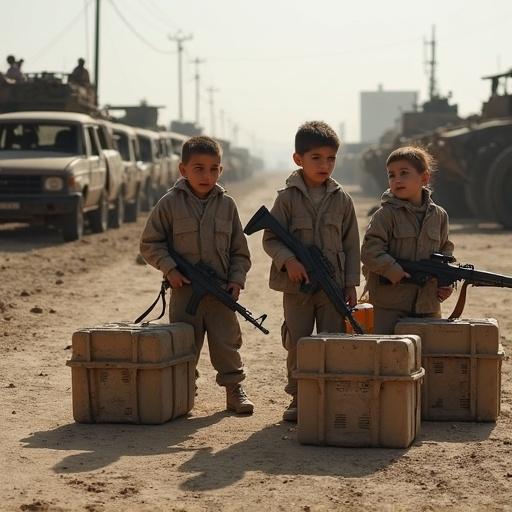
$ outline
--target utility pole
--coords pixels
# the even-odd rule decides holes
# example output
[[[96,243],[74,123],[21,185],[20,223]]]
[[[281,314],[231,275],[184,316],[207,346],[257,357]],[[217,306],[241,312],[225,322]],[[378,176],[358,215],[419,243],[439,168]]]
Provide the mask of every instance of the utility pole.
[[[206,61],[201,59],[197,58],[192,61],[195,66],[195,74],[194,78],[195,82],[195,121],[198,127],[200,124],[200,82],[199,65]]]
[[[238,145],[238,136],[240,128],[238,124],[237,123],[233,123],[232,125],[233,135],[233,141],[234,145]]]
[[[182,62],[183,42],[189,40],[193,38],[192,34],[185,35],[179,30],[176,35],[172,36],[170,34],[169,39],[173,41],[177,42],[178,56],[178,86],[179,120],[183,122],[183,106],[182,83]]]
[[[98,89],[99,79],[99,51],[100,29],[100,0],[96,0],[96,6],[95,29],[95,58],[94,85],[94,89],[96,105],[99,105]]]
[[[429,99],[431,100],[438,95],[436,79],[436,49],[435,28],[435,24],[432,27],[432,37],[431,41],[425,41],[425,44],[430,46],[431,52],[430,60],[427,60],[426,64],[429,66]]]
[[[211,136],[215,136],[216,135],[215,124],[215,120],[214,99],[214,93],[218,92],[218,89],[213,87],[214,86],[210,86],[207,90],[209,94],[210,114],[210,120],[211,126],[210,128],[211,132]]]
[[[225,113],[224,109],[220,109],[219,115],[220,113],[220,118],[221,134],[222,138],[226,138],[225,123]]]

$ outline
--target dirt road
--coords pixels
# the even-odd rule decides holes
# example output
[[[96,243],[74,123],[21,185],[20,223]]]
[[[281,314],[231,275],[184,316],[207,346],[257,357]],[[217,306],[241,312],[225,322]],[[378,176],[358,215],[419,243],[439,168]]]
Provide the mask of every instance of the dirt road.
[[[143,220],[104,235],[88,235],[80,242],[61,244],[58,234],[42,229],[0,227],[0,510],[148,510],[202,511],[207,510],[294,510],[311,511],[334,510],[512,510],[512,374],[510,361],[504,361],[502,414],[497,424],[451,423],[424,423],[418,439],[409,450],[321,448],[297,444],[296,429],[279,421],[288,400],[282,389],[285,381],[285,354],[279,339],[281,316],[280,295],[267,289],[268,259],[260,248],[260,236],[250,237],[253,265],[241,302],[255,314],[268,313],[269,337],[244,324],[244,358],[250,372],[245,387],[257,406],[253,417],[237,417],[224,412],[224,391],[216,386],[206,350],[200,361],[201,376],[196,406],[189,417],[159,426],[79,425],[72,420],[70,370],[65,366],[74,329],[107,321],[132,320],[156,297],[160,279],[159,272],[136,263],[138,241]],[[491,226],[453,223],[452,230],[458,259],[494,271],[512,275],[512,234]],[[505,351],[512,352],[512,290],[470,290],[466,317],[495,317],[500,321]],[[243,223],[262,204],[269,206],[284,177],[274,176],[227,187],[238,201]],[[353,191],[362,230],[366,223],[366,210],[376,202]],[[445,310],[454,304],[451,298]]]

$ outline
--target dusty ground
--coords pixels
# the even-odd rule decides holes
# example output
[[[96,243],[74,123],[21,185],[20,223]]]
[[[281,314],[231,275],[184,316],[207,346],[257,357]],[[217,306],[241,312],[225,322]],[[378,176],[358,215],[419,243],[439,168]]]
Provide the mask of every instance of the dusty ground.
[[[409,450],[323,448],[298,445],[295,429],[279,420],[288,400],[283,391],[285,354],[278,338],[281,319],[280,296],[267,288],[268,258],[261,252],[259,235],[250,238],[254,264],[241,302],[256,314],[268,312],[269,337],[242,323],[246,341],[242,351],[250,373],[245,385],[257,408],[253,417],[238,417],[225,413],[223,390],[216,386],[206,352],[202,355],[197,405],[190,416],[161,426],[81,425],[72,422],[70,369],[65,366],[72,332],[79,327],[110,321],[133,319],[154,299],[161,279],[155,270],[135,263],[138,239],[144,220],[105,235],[88,235],[80,242],[62,245],[58,234],[48,230],[22,227],[0,227],[0,488],[0,510],[269,510],[512,510],[512,374],[510,361],[504,361],[502,411],[498,424],[448,423],[424,423],[418,439]],[[495,227],[455,222],[452,227],[458,259],[501,273],[512,274],[512,234]],[[471,290],[466,315],[475,317],[492,316],[500,320],[505,350],[512,352],[512,290]],[[243,223],[263,203],[269,205],[283,177],[273,177],[264,182],[261,178],[228,187],[239,203]],[[375,202],[353,191],[362,229],[366,224],[365,212]]]

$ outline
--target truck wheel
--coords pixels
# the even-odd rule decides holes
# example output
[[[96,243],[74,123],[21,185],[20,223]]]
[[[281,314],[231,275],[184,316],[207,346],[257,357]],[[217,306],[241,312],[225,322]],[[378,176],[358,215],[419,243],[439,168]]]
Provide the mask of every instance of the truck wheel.
[[[124,221],[128,223],[132,222],[136,222],[139,214],[141,198],[140,189],[138,189],[135,197],[132,202],[125,203],[124,217]]]
[[[158,200],[157,194],[157,190],[151,186],[149,179],[144,187],[144,193],[142,197],[142,200],[140,209],[144,212],[149,212],[157,202]]]
[[[110,228],[116,229],[120,228],[123,222],[125,213],[124,210],[124,205],[123,194],[121,190],[117,196],[115,201],[115,205],[113,209],[109,210],[108,224]]]
[[[502,152],[495,160],[492,164],[489,170],[485,197],[492,202],[495,220],[500,223],[507,229],[512,229],[512,202],[510,198],[512,197],[512,146]]]
[[[83,235],[84,227],[83,200],[80,196],[75,203],[72,211],[67,215],[62,217],[61,222],[62,237],[65,242],[69,242],[81,239]]]
[[[446,209],[450,217],[459,218],[469,218],[473,216],[466,201],[465,193],[461,193],[461,188],[464,185],[459,181],[450,180],[445,177],[441,168],[433,183],[433,200],[445,209]]]
[[[143,212],[149,212],[153,205],[153,189],[150,184],[149,179],[144,186],[143,195],[140,207]]]
[[[89,221],[92,232],[97,233],[101,233],[105,232],[108,228],[108,216],[109,218],[108,199],[106,193],[102,192],[98,205],[98,208],[89,214]]]
[[[486,190],[488,178],[488,170],[499,153],[501,148],[491,145],[475,157],[468,171],[468,181],[464,186],[466,200],[471,211],[475,217],[488,220],[492,220],[494,216],[493,207],[493,200],[490,201],[486,195]]]

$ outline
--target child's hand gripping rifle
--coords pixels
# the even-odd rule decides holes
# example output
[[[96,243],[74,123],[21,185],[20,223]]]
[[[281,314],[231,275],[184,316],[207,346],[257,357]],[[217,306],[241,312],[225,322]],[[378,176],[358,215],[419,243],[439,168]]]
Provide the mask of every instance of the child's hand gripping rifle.
[[[470,264],[461,265],[452,264],[455,260],[453,257],[435,253],[428,259],[416,261],[412,261],[396,258],[396,262],[412,277],[402,280],[405,283],[411,283],[422,286],[429,280],[433,278],[437,279],[439,287],[453,286],[457,281],[462,281],[463,285],[461,290],[459,299],[454,311],[449,318],[457,318],[461,315],[465,304],[467,285],[480,286],[505,287],[512,288],[512,277],[485,271],[477,270]],[[382,281],[387,281],[384,277]]]
[[[222,281],[212,268],[201,262],[194,264],[191,263],[169,246],[168,249],[170,255],[177,265],[177,269],[190,281],[193,290],[193,294],[186,308],[186,312],[191,315],[195,315],[200,302],[204,297],[209,294],[213,296],[230,309],[238,313],[245,319],[265,334],[269,334],[269,332],[262,324],[268,315],[264,314],[255,319],[250,312],[235,300],[232,295],[218,283]],[[169,287],[167,280],[164,279],[159,297],[163,297],[165,309],[165,289]],[[151,308],[138,318],[134,323],[139,323],[151,310]],[[158,297],[157,299],[152,307],[158,302]]]
[[[324,256],[318,247],[314,246],[307,247],[298,239],[284,228],[264,205],[252,217],[244,229],[244,233],[250,235],[262,229],[268,229],[292,252],[305,268],[311,284],[301,284],[301,291],[308,293],[313,293],[320,289],[324,291],[328,298],[340,314],[348,319],[356,333],[363,334],[363,330],[353,316],[350,308],[346,304],[343,290],[332,277],[332,269]]]

